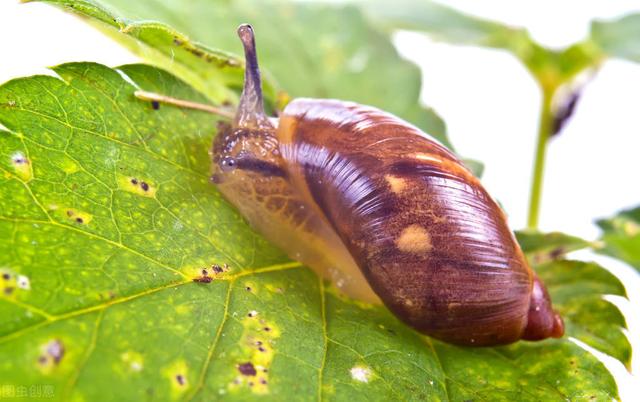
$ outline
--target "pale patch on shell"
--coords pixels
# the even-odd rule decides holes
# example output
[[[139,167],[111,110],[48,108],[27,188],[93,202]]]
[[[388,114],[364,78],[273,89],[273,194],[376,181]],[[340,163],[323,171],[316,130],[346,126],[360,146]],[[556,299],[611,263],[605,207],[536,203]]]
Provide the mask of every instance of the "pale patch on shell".
[[[409,155],[410,158],[414,158],[419,160],[426,161],[434,162],[439,164],[443,162],[441,158],[434,156],[430,154],[422,153],[414,153]]]
[[[395,241],[397,247],[400,251],[417,254],[423,254],[429,252],[432,248],[431,237],[428,231],[423,227],[416,224],[412,224],[403,229],[402,231]]]
[[[388,174],[389,175],[385,175],[385,179],[389,185],[391,189],[392,193],[399,194],[406,189],[407,185],[407,183],[406,179],[392,175]]]

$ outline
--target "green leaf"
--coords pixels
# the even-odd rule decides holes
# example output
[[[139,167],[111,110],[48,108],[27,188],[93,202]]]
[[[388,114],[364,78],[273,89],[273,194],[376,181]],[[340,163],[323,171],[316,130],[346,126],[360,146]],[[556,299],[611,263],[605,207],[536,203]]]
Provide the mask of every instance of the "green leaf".
[[[237,55],[242,52],[235,30],[240,23],[250,22],[256,29],[260,63],[268,77],[276,76],[282,89],[291,97],[337,98],[375,106],[399,116],[415,124],[450,147],[442,120],[430,109],[421,106],[419,100],[421,81],[419,68],[411,63],[401,59],[387,35],[373,28],[355,7],[324,4],[298,4],[279,1],[245,0],[226,2],[213,0],[192,2],[187,8],[181,0],[151,0],[145,1],[113,0],[44,0],[119,29],[122,34],[113,36],[152,63],[173,72],[218,103],[225,100],[236,102],[220,86],[232,85],[236,88],[240,86],[239,60],[220,51],[215,51],[196,43],[208,43],[219,49],[233,49]]]
[[[555,232],[543,233],[536,230],[522,230],[516,232],[517,240],[526,256],[532,263],[537,265],[552,260],[556,260],[563,259],[567,253],[589,247],[593,244],[583,239],[560,232]]]
[[[94,24],[108,34],[117,38],[131,50],[150,62],[169,69],[206,95],[213,101],[219,104],[227,102],[237,103],[238,93],[242,85],[244,60],[223,51],[210,48],[194,41],[166,24],[154,21],[140,21],[130,20],[114,13],[97,2],[89,0],[44,0],[50,3],[83,16],[91,16]],[[266,78],[265,91],[272,99],[275,95],[272,82]]]
[[[625,318],[616,307],[602,299],[602,295],[626,295],[624,286],[618,278],[595,263],[590,263],[563,259],[569,252],[595,246],[594,243],[560,232],[543,233],[538,231],[524,230],[515,233],[523,251],[550,293],[555,306],[565,320],[567,330],[586,343],[628,364],[631,358],[631,346],[627,338],[619,329],[626,327]],[[611,326],[618,329],[612,331]]]
[[[629,210],[623,211],[611,218],[599,220],[597,223],[603,231],[601,239],[603,245],[595,251],[623,260],[640,271],[640,206]]]
[[[536,271],[541,279],[546,285],[559,312],[565,320],[567,332],[593,347],[618,359],[628,366],[631,358],[631,346],[628,339],[621,330],[627,326],[624,317],[616,307],[603,299],[601,295],[615,295],[626,296],[623,284],[613,275],[595,263],[589,263],[578,261],[560,260],[535,266]]]
[[[616,20],[608,21],[593,21],[591,27],[591,39],[606,53],[611,56],[625,59],[636,62],[640,62],[640,14],[630,14]]]
[[[351,2],[359,5],[364,12],[371,18],[388,29],[402,29],[422,31],[426,32],[436,40],[458,44],[471,45],[504,49],[517,53],[525,52],[533,43],[526,29],[513,27],[496,22],[472,16],[435,1],[399,0],[392,3],[383,0],[357,1]]]
[[[539,270],[567,323],[568,335],[562,339],[485,349],[462,348],[433,341],[407,328],[384,309],[346,300],[308,271],[257,236],[208,182],[209,160],[207,151],[216,132],[210,115],[163,106],[157,110],[133,97],[134,87],[121,74],[144,89],[202,102],[206,99],[164,71],[141,65],[123,66],[116,71],[90,62],[60,65],[54,69],[61,79],[43,75],[15,80],[0,86],[0,122],[10,131],[0,132],[0,268],[0,374],[3,384],[20,391],[36,383],[55,400],[211,400],[225,396],[243,401],[259,395],[271,400],[542,400],[561,401],[585,397],[606,401],[618,396],[613,378],[598,360],[568,339],[573,336],[626,360],[629,346],[620,339],[621,317],[600,299],[602,293],[623,294],[620,284],[595,265],[553,261]],[[211,264],[229,265],[209,283],[194,283]]]
[[[483,173],[484,173],[484,165],[483,163],[476,160],[467,158],[463,158],[462,161],[465,166],[471,170],[476,177],[481,178]]]
[[[436,40],[457,44],[480,46],[507,50],[519,58],[536,78],[544,89],[552,91],[561,84],[568,81],[585,68],[596,65],[602,57],[600,49],[591,42],[579,43],[562,50],[549,49],[535,42],[524,28],[510,26],[466,14],[444,5],[430,0],[403,0],[391,2],[381,0],[365,1],[352,1],[359,5],[369,17],[388,29],[406,29],[424,32]]]

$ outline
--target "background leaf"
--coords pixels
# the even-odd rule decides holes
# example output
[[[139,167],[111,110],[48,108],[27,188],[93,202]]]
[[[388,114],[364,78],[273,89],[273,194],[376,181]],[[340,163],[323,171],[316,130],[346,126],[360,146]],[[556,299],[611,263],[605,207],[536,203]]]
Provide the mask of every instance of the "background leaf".
[[[559,312],[565,320],[567,331],[577,338],[599,350],[620,360],[628,366],[631,356],[631,346],[626,336],[621,330],[626,327],[626,322],[623,316],[617,308],[603,299],[601,295],[625,295],[624,286],[616,277],[595,263],[567,260],[559,260],[535,266],[535,270],[546,285]]]
[[[636,62],[640,62],[640,14],[630,14],[615,20],[607,21],[594,21],[591,26],[591,39],[610,56],[621,58]]]
[[[423,337],[401,324],[383,308],[354,303],[338,295],[310,271],[289,260],[251,231],[207,180],[210,161],[206,153],[215,131],[209,115],[162,106],[157,110],[133,97],[134,87],[118,73],[124,74],[144,89],[200,101],[204,98],[165,72],[143,65],[123,66],[117,71],[91,63],[74,63],[54,68],[61,79],[43,76],[14,80],[0,87],[0,121],[11,131],[0,133],[0,164],[4,174],[0,182],[0,265],[3,270],[0,297],[0,378],[9,385],[45,384],[57,400],[209,400],[225,396],[240,400],[259,395],[271,400],[345,400],[398,399],[409,400],[563,400],[583,398],[607,400],[618,396],[613,378],[600,362],[568,339],[571,335],[626,360],[630,349],[621,334],[619,313],[601,300],[601,293],[624,294],[619,283],[596,265],[554,261],[539,269],[567,322],[567,338],[495,348],[473,349],[448,345]],[[205,268],[229,264],[210,284],[193,282]]]
[[[431,1],[401,0],[392,3],[379,0],[356,1],[351,2],[358,5],[366,14],[388,29],[402,29],[424,31],[436,40],[458,44],[497,48],[511,51],[516,54],[525,52],[534,44],[525,28],[511,27],[498,22],[488,20],[470,15],[438,2]]]
[[[210,51],[211,55],[204,58],[184,49],[197,43],[208,43],[219,49],[232,49],[236,55],[243,53],[235,31],[239,24],[249,22],[256,28],[260,63],[268,77],[277,76],[280,89],[285,90],[291,98],[302,97],[337,98],[375,106],[395,114],[415,124],[450,147],[443,122],[431,109],[421,106],[419,100],[421,81],[419,68],[409,62],[401,59],[387,36],[370,25],[356,7],[334,4],[300,4],[291,2],[243,0],[228,2],[217,0],[204,0],[192,2],[187,6],[182,1],[150,0],[144,1],[112,0],[45,0],[51,3],[119,28],[126,35],[113,36],[154,64],[173,72],[216,101],[231,100],[217,86],[231,84],[237,89],[240,84],[237,68],[237,58],[222,58],[226,63],[222,73],[230,73],[231,77],[224,75],[219,83],[213,84],[219,69],[205,60],[225,52]],[[139,42],[156,51],[152,52],[139,50]],[[209,49],[201,46],[197,50]]]
[[[450,43],[495,48],[508,51],[521,60],[536,78],[544,90],[552,91],[563,83],[571,81],[575,75],[587,68],[597,68],[605,57],[614,57],[640,62],[640,45],[638,39],[640,32],[640,14],[630,14],[611,21],[594,21],[591,25],[591,32],[587,38],[564,49],[556,50],[544,47],[533,40],[525,28],[509,26],[498,22],[469,15],[447,6],[430,0],[402,0],[391,2],[380,0],[354,0],[369,17],[388,30],[405,29],[425,32],[433,39]]]
[[[521,60],[545,90],[551,90],[568,81],[585,68],[597,64],[601,57],[601,50],[590,42],[579,43],[562,50],[549,49],[535,42],[524,28],[510,26],[466,14],[444,5],[432,1],[402,0],[393,3],[380,0],[355,1],[372,19],[389,30],[398,29],[406,29],[424,32],[436,40],[457,44],[480,46],[501,49],[508,51]]]
[[[601,239],[604,245],[596,250],[601,253],[606,254],[624,261],[630,264],[638,270],[640,270],[640,206],[632,209],[620,212],[619,214],[611,218],[599,220],[597,223],[603,231]]]
[[[576,261],[565,259],[567,253],[589,247],[593,247],[598,244],[559,232],[543,233],[537,231],[523,230],[515,233],[523,251],[548,289],[558,310],[565,319],[567,326],[572,326],[571,333],[580,334],[580,339],[597,349],[617,358],[628,365],[631,358],[631,346],[625,335],[619,331],[611,331],[611,325],[621,328],[626,327],[626,321],[618,309],[603,299],[601,295],[625,295],[625,288],[618,278],[595,263]],[[597,320],[605,319],[605,323]],[[594,320],[595,315],[598,319]]]
[[[237,103],[243,80],[243,59],[222,51],[209,48],[192,40],[168,25],[154,21],[138,21],[130,20],[114,13],[99,3],[88,0],[58,0],[51,3],[84,16],[90,16],[94,24],[110,35],[117,38],[133,51],[151,62],[169,69],[206,95],[213,101],[219,104],[227,102]],[[273,98],[275,94],[272,82],[266,77],[264,85],[266,94]]]
[[[521,230],[516,232],[517,239],[523,251],[529,260],[538,265],[549,261],[563,259],[567,253],[589,247],[592,243],[580,238],[559,232],[542,233],[536,230]]]

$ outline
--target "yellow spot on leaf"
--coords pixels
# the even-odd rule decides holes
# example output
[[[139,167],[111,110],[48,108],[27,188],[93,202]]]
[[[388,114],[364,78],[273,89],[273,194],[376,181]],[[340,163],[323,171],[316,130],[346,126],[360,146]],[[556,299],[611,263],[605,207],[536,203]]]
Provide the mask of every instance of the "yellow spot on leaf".
[[[17,293],[21,291],[27,291],[31,290],[30,278],[24,275],[20,275],[13,271],[7,268],[0,268],[0,298],[15,298]]]
[[[61,167],[64,172],[68,174],[71,174],[76,172],[79,170],[79,166],[72,160],[68,158],[66,158],[62,163]]]
[[[335,395],[335,386],[332,384],[327,383],[327,384],[322,385],[323,394],[328,395]]]
[[[214,264],[203,262],[185,266],[181,270],[185,275],[194,279],[204,277],[206,271],[206,276],[211,277],[213,282],[214,281],[227,278],[230,271],[230,267],[224,263]]]
[[[176,314],[183,315],[187,314],[192,311],[192,307],[190,305],[186,304],[181,304],[177,306],[176,305],[175,310]]]
[[[119,188],[125,191],[133,193],[141,196],[153,198],[156,195],[157,187],[151,183],[148,179],[137,177],[123,176],[118,177],[118,182]]]
[[[62,361],[67,352],[63,343],[63,342],[58,339],[50,339],[40,345],[38,359],[37,357],[36,366],[41,373],[46,375],[51,374],[54,370]]]
[[[271,321],[263,316],[257,311],[251,309],[245,316],[241,322],[243,326],[243,331],[240,341],[240,351],[236,357],[237,365],[233,369],[235,373],[233,381],[229,383],[228,388],[231,391],[236,391],[242,388],[249,389],[253,394],[262,395],[269,393],[269,375],[271,366],[275,352],[274,348],[275,344],[274,340],[278,338],[281,333],[279,328]]]
[[[284,288],[282,285],[278,284],[272,284],[270,283],[265,285],[266,290],[270,293],[284,294]]]
[[[170,365],[165,367],[162,371],[162,375],[169,380],[170,384],[171,394],[172,399],[180,399],[190,387],[188,368],[184,360],[180,359],[180,360],[175,361]]]
[[[86,225],[90,223],[93,217],[93,215],[86,212],[82,211],[72,208],[57,208],[56,206],[55,212],[59,215],[66,219],[71,223],[78,225]]]
[[[144,362],[143,358],[141,354],[133,351],[127,351],[121,355],[121,359],[126,366],[126,370],[132,372],[140,372],[144,367]]]
[[[413,224],[405,228],[400,234],[396,240],[396,245],[398,249],[404,252],[418,254],[423,254],[428,252],[432,249],[431,238],[427,230],[423,227],[417,224]]]
[[[22,180],[26,182],[30,181],[33,176],[33,172],[32,168],[31,163],[24,153],[19,150],[11,155],[11,163],[17,176]]]
[[[244,287],[247,292],[250,292],[255,294],[259,294],[259,287],[252,281],[248,281],[244,283]]]
[[[16,274],[12,271],[3,267],[0,271],[0,297],[14,297],[15,293],[15,289],[17,288],[17,278]]]

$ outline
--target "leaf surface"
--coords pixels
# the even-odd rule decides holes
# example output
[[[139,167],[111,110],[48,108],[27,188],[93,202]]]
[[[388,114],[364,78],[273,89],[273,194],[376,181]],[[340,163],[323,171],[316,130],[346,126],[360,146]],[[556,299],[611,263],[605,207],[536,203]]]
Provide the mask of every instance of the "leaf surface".
[[[640,36],[640,13],[635,13],[624,16],[614,20],[606,21],[594,21],[591,26],[591,39],[608,54],[613,57],[621,58],[636,62],[640,62],[640,42],[638,39]]]
[[[0,86],[0,121],[9,131],[0,133],[0,268],[0,379],[19,390],[37,383],[56,400],[210,400],[222,397],[241,401],[261,396],[268,400],[543,400],[560,401],[587,398],[605,401],[618,396],[612,376],[597,359],[568,339],[572,336],[624,360],[629,354],[620,329],[624,324],[617,311],[600,299],[603,293],[624,295],[621,285],[598,266],[565,261],[548,263],[539,270],[567,323],[567,338],[484,349],[461,348],[433,341],[409,329],[383,309],[347,300],[307,269],[290,260],[252,231],[208,182],[209,160],[207,152],[216,130],[210,115],[163,106],[158,110],[134,98],[132,81],[147,90],[199,101],[206,99],[172,76],[149,66],[131,65],[114,70],[93,63],[73,63],[54,68],[59,77],[39,76],[15,80]],[[204,268],[215,279],[210,283],[194,283]],[[229,267],[212,274],[212,264]]]
[[[172,72],[206,94],[215,102],[236,102],[238,98],[223,88],[230,85],[238,93],[241,85],[240,63],[236,57],[200,44],[205,43],[218,49],[231,49],[236,54],[243,54],[236,32],[237,25],[250,22],[256,30],[259,60],[269,82],[278,81],[277,88],[287,92],[277,94],[269,87],[270,98],[279,106],[295,97],[336,98],[374,106],[395,114],[418,126],[451,148],[443,122],[433,110],[420,105],[419,98],[421,79],[418,67],[407,61],[401,59],[387,35],[371,26],[356,7],[341,5],[317,4],[262,0],[241,0],[230,2],[215,0],[191,1],[187,7],[182,0],[150,0],[142,1],[116,0],[45,0],[48,2],[118,29],[120,33],[110,30],[113,37],[141,55],[144,59]]]
[[[543,233],[536,230],[527,230],[516,231],[516,236],[522,250],[531,262],[538,265],[551,260],[558,260],[562,259],[570,252],[586,248],[593,244],[583,239],[560,232],[555,232]]]
[[[601,239],[603,243],[597,250],[597,251],[619,259],[628,263],[640,271],[640,207],[636,207],[628,210],[622,211],[613,217],[599,220],[597,223],[603,231]]]
[[[568,81],[586,67],[596,64],[601,59],[601,49],[589,41],[577,43],[565,49],[557,50],[544,47],[533,40],[526,29],[507,25],[467,14],[435,1],[400,0],[392,3],[382,0],[355,1],[370,18],[388,29],[407,29],[421,31],[436,40],[457,44],[488,47],[506,50],[519,59],[536,78],[544,90],[552,90],[561,84]]]

